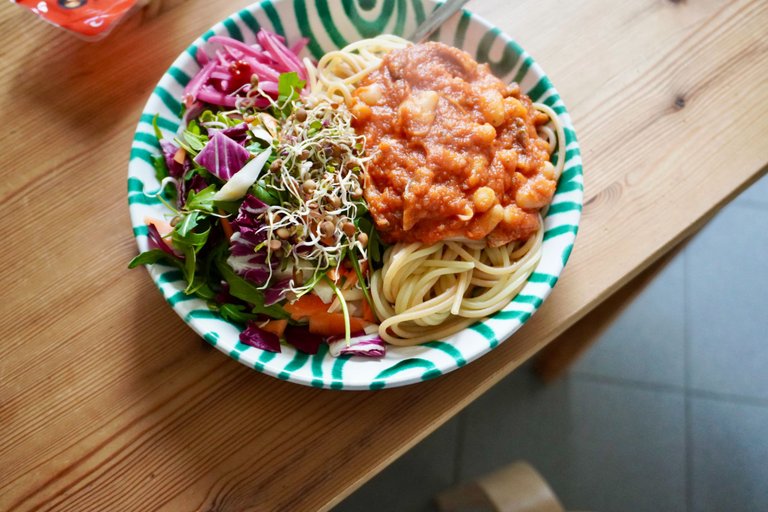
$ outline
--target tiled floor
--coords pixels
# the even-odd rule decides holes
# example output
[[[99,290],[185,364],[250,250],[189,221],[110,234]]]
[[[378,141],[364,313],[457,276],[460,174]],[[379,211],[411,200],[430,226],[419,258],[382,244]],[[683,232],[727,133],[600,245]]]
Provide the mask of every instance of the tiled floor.
[[[562,381],[550,386],[542,386],[526,367],[516,371],[336,508],[336,512],[431,511],[430,498],[437,492],[459,482],[465,482],[520,458],[529,461],[545,476],[568,509],[606,511],[768,511],[768,175],[725,208],[647,288]]]

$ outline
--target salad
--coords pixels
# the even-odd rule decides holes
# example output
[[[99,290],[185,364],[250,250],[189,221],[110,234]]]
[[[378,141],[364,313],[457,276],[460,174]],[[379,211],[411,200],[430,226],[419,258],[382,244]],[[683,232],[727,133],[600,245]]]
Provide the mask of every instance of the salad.
[[[184,292],[201,298],[225,319],[242,326],[241,343],[277,353],[285,342],[306,353],[316,353],[321,343],[328,343],[331,355],[352,354],[381,358],[386,348],[379,335],[369,289],[372,270],[381,266],[382,247],[363,198],[365,140],[350,127],[351,113],[328,100],[309,95],[307,67],[298,56],[306,41],[289,48],[281,36],[262,30],[253,46],[219,35],[208,40],[212,54],[199,50],[196,58],[202,67],[186,86],[183,99],[185,126],[173,139],[165,139],[154,124],[162,154],[153,160],[160,185],[159,197],[171,212],[166,218],[147,218],[149,250],[138,255],[128,266],[161,263],[179,267],[188,283]]]

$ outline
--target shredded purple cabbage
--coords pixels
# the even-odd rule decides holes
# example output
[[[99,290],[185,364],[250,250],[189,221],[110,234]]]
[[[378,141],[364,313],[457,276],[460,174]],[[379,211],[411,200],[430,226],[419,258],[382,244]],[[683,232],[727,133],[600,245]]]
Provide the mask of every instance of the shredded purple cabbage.
[[[174,252],[174,251],[169,245],[162,237],[154,224],[148,223],[147,227],[148,231],[147,238],[148,236],[148,244],[150,249],[159,249],[176,258],[180,258],[180,255]]]
[[[323,341],[323,336],[309,332],[309,331],[306,327],[289,325],[285,328],[284,336],[286,341],[300,351],[309,354],[317,354],[320,345]]]
[[[194,159],[195,163],[200,165],[224,181],[228,180],[243,167],[250,157],[249,151],[221,131],[216,131],[212,135],[209,141]]]
[[[271,352],[281,352],[281,348],[279,338],[276,334],[262,330],[254,321],[249,321],[246,326],[246,329],[241,332],[238,339],[244,344],[253,347],[265,350]]]
[[[286,278],[278,281],[264,291],[264,303],[266,307],[277,303],[284,299],[287,291],[288,291],[291,278]]]
[[[236,142],[243,144],[247,139],[247,135],[248,127],[247,123],[244,122],[237,125],[221,130],[220,132]],[[211,133],[215,130],[209,130],[209,133]]]
[[[230,239],[230,255],[227,262],[238,275],[258,285],[264,285],[268,280],[272,270],[267,262],[266,248],[254,249],[266,240],[266,231],[262,229],[265,225],[256,218],[267,209],[267,205],[251,194],[248,194],[239,208],[237,218],[232,222],[233,234]]]
[[[329,352],[334,357],[338,357],[341,355],[355,355],[378,358],[384,357],[386,353],[386,343],[382,340],[378,334],[366,334],[363,332],[353,333],[348,346],[344,336],[337,336],[328,338]]]
[[[169,176],[178,179],[183,177],[184,171],[184,165],[178,162],[173,158],[179,149],[173,142],[162,138],[159,142]]]

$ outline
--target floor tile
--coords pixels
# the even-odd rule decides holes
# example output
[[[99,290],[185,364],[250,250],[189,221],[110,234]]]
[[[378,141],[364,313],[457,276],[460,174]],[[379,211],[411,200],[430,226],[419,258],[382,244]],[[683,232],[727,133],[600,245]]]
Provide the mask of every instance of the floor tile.
[[[470,406],[466,412],[460,472],[461,480],[466,481],[520,459],[526,460],[542,473],[567,508],[580,510],[619,511],[685,510],[685,430],[684,400],[682,392],[642,389],[602,382],[582,377],[573,377],[546,387],[541,385],[528,373],[516,372]]]
[[[768,207],[768,174],[766,174],[752,185],[735,199],[734,204],[751,204],[764,205]]]
[[[350,496],[335,508],[332,512],[423,512],[433,510],[432,499],[439,492],[452,486],[455,473],[455,460],[457,451],[458,431],[458,418],[453,418]]]
[[[698,398],[691,398],[691,419],[692,447],[691,460],[692,502],[690,510],[694,512],[726,511],[759,512],[768,510],[768,414],[768,407],[763,406]]]
[[[696,236],[686,248],[690,382],[692,388],[714,392],[740,395],[768,399],[768,290],[768,209],[733,204],[727,207]]]
[[[574,372],[578,373],[683,387],[685,383],[684,363],[685,339],[685,321],[684,286],[685,262],[682,253],[666,265],[662,271],[621,314],[573,368]]]

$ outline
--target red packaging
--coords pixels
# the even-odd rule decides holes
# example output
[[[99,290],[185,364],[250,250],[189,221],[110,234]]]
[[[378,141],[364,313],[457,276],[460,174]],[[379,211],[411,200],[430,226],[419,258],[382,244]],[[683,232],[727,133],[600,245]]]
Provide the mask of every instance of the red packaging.
[[[29,9],[42,18],[52,24],[73,32],[89,39],[96,39],[104,36],[138,3],[146,3],[135,0],[11,0]]]

